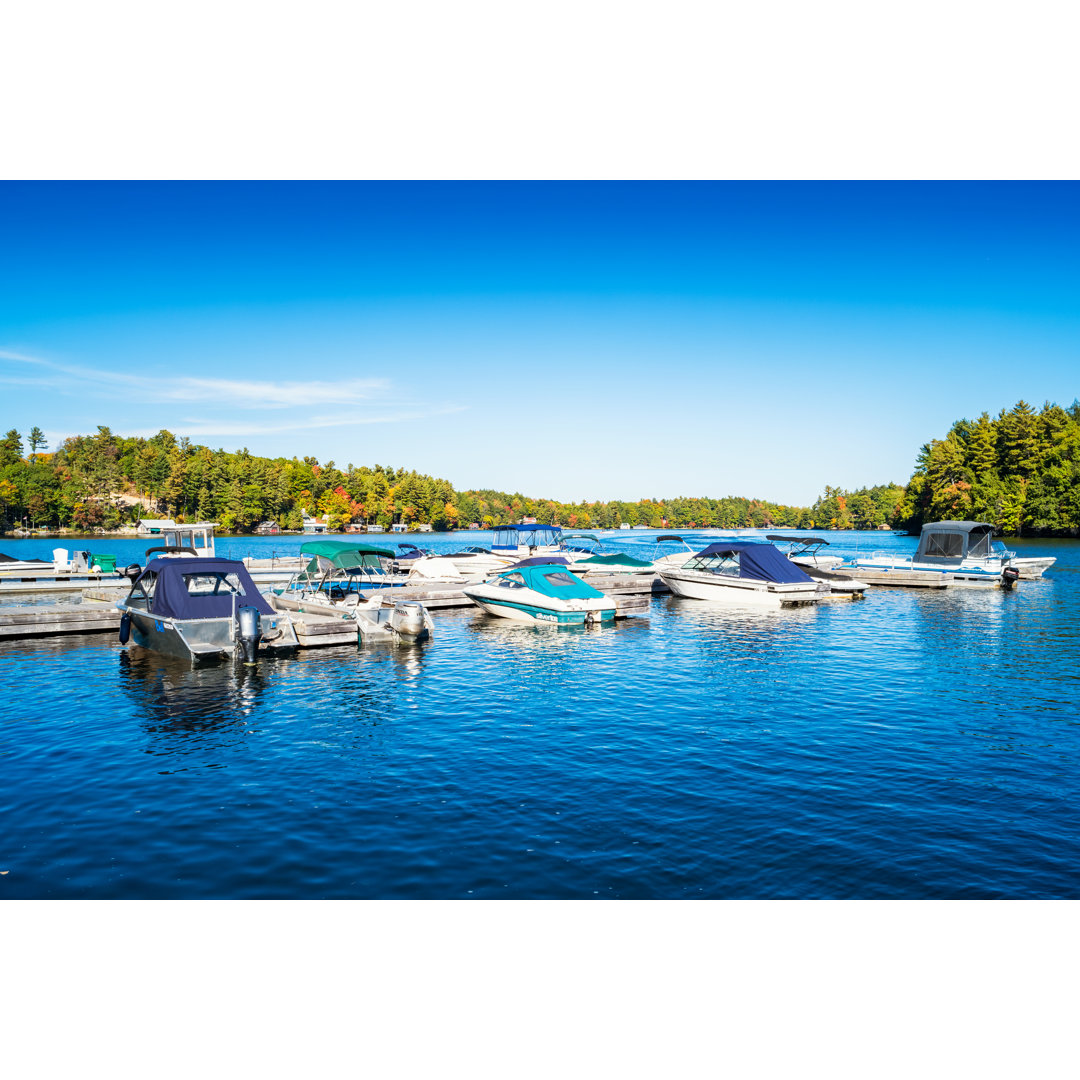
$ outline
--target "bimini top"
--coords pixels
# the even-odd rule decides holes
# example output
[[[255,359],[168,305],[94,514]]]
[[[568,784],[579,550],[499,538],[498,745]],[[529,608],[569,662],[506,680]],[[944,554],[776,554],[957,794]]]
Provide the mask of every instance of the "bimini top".
[[[180,619],[228,618],[241,606],[251,606],[268,615],[275,615],[274,610],[258,590],[242,562],[217,558],[167,557],[150,561],[132,586],[132,596],[139,592],[149,596],[148,612],[157,616]]]
[[[814,537],[786,536],[778,534],[767,534],[765,539],[772,542],[781,542],[806,546],[813,545],[821,545],[828,546],[829,542],[822,538]]]
[[[515,548],[520,545],[535,546],[557,543],[562,531],[560,526],[533,524],[531,525],[510,525],[500,526],[494,529],[492,548],[497,549]]]
[[[604,594],[588,585],[569,570],[566,565],[555,563],[547,563],[539,565],[520,565],[514,569],[503,572],[495,576],[523,587],[531,589],[546,596],[564,599],[586,599],[603,598]]]
[[[949,520],[925,524],[922,528],[915,561],[934,562],[954,561],[966,557],[984,558],[992,555],[991,544],[994,528],[991,524],[978,522]]]
[[[788,559],[771,544],[763,543],[726,541],[709,545],[687,562],[685,569],[715,569],[718,564],[727,562],[726,572],[738,577],[787,584],[813,582],[812,578]]]
[[[357,556],[373,555],[392,559],[397,557],[394,551],[384,548],[359,545],[350,542],[320,540],[307,542],[300,547],[300,553],[320,556],[331,561],[336,566],[345,567],[364,564],[362,559],[356,562],[349,561],[349,557]]]

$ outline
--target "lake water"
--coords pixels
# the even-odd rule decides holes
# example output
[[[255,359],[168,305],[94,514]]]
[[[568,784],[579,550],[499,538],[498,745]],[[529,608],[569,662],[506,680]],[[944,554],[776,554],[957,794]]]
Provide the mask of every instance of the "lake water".
[[[649,615],[601,628],[558,629],[511,624],[470,609],[437,612],[435,638],[423,645],[368,645],[307,651],[247,668],[224,665],[197,670],[117,643],[113,635],[88,635],[3,645],[0,657],[0,898],[1054,898],[1080,895],[1080,634],[1080,542],[1023,540],[1021,554],[1058,556],[1047,577],[1006,592],[871,590],[864,602],[776,612],[754,612],[668,597],[653,599]],[[60,545],[118,553],[122,565],[142,555],[148,541],[110,538],[0,541],[7,554],[35,558]],[[297,551],[303,537],[219,539],[222,555]],[[915,540],[883,534],[832,534],[835,551],[914,548]],[[490,539],[490,534],[409,538],[443,550]]]

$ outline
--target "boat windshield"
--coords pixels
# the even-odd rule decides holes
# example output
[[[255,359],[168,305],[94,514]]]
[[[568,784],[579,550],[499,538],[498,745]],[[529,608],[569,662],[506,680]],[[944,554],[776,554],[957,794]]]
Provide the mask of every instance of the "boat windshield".
[[[740,577],[740,557],[738,552],[732,552],[721,555],[699,556],[688,561],[685,565],[685,569],[688,569],[734,577]]]
[[[183,574],[183,582],[189,596],[197,597],[229,595],[234,593],[239,596],[247,596],[242,582],[235,573],[208,572]]]
[[[580,580],[566,572],[553,572],[544,575],[547,582],[556,587],[573,587],[580,584]]]

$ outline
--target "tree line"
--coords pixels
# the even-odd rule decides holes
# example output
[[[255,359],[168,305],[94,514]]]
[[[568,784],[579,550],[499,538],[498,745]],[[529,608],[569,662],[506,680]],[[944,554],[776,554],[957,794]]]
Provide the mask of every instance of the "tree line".
[[[1003,533],[1032,532],[1075,533],[1080,526],[1080,402],[1066,409],[1046,403],[1038,413],[1021,400],[1008,411],[955,422],[945,438],[922,446],[908,485],[886,484],[850,491],[828,485],[812,506],[802,507],[737,496],[656,498],[569,503],[488,489],[457,491],[448,480],[389,466],[322,463],[314,457],[272,458],[208,448],[163,430],[150,438],[120,436],[101,426],[95,434],[70,437],[51,453],[41,430],[34,426],[25,442],[14,428],[0,441],[0,526],[65,527],[81,530],[112,529],[148,516],[217,521],[222,531],[249,532],[268,519],[287,531],[301,529],[304,512],[323,517],[332,531],[351,523],[427,525],[438,531],[475,525],[484,528],[531,519],[572,529],[613,529],[623,524],[672,529],[713,528],[869,529],[890,526],[917,531],[924,522],[954,518],[990,521]]]
[[[897,519],[914,532],[926,522],[950,519],[978,520],[993,523],[1000,533],[1075,534],[1080,527],[1080,401],[1065,409],[1047,401],[1038,412],[1023,400],[992,418],[985,411],[975,420],[957,420],[943,439],[935,439],[921,447]]]
[[[248,532],[268,519],[286,530],[302,528],[303,513],[324,517],[331,530],[341,530],[349,523],[427,525],[438,531],[475,525],[485,528],[529,519],[574,529],[617,528],[623,523],[657,528],[824,527],[870,527],[890,521],[897,501],[893,485],[850,494],[832,487],[810,508],[735,496],[570,503],[489,489],[458,491],[447,480],[385,465],[338,467],[332,460],[322,464],[315,458],[272,458],[208,448],[163,430],[150,438],[120,436],[101,426],[95,434],[70,437],[51,453],[39,428],[35,427],[25,442],[14,428],[0,441],[0,523],[5,527],[65,527],[79,530],[112,529],[151,516],[217,521],[222,531]]]

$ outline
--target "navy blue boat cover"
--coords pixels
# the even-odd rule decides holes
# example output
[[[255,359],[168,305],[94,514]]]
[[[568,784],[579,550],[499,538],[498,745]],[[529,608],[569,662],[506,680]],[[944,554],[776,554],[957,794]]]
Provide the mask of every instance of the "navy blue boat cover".
[[[549,565],[570,565],[569,560],[563,557],[555,556],[534,556],[513,564],[509,569],[515,569],[521,567]]]
[[[722,542],[710,545],[697,554],[696,558],[712,555],[720,556],[737,553],[739,557],[740,577],[782,583],[800,583],[813,582],[812,578],[783,555],[771,544],[747,542]]]
[[[243,563],[235,560],[184,557],[155,559],[149,562],[135,584],[141,582],[149,575],[158,575],[150,610],[151,614],[181,619],[227,618],[233,614],[232,592],[223,581],[217,594],[190,595],[186,578],[210,575],[235,576],[243,593],[236,598],[236,608],[251,606],[268,615],[276,614],[267,599],[260,594]]]

